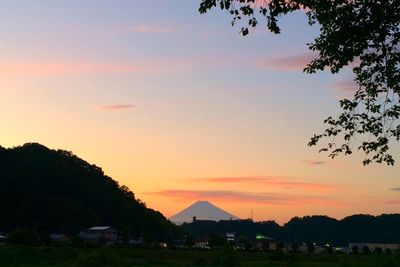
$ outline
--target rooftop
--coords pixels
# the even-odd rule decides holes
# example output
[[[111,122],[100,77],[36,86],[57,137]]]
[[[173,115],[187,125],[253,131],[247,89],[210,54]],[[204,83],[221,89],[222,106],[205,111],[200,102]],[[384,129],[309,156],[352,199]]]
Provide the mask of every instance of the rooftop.
[[[106,230],[112,228],[109,226],[96,226],[88,229],[90,232],[90,230],[95,231],[99,231]]]

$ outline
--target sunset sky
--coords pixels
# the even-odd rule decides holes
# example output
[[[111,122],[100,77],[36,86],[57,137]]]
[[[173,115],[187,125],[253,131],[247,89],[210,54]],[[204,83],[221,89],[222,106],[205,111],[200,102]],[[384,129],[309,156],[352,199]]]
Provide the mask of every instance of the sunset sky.
[[[239,35],[240,27],[231,27],[229,15],[217,10],[201,16],[198,12],[199,0],[154,0],[150,1],[128,0],[0,0],[0,145],[6,147],[18,146],[28,142],[38,142],[51,148],[68,150],[89,162],[100,166],[105,173],[131,189],[148,207],[158,210],[168,218],[197,200],[207,200],[239,217],[248,218],[253,210],[255,220],[275,220],[281,224],[296,216],[319,214],[340,218],[353,214],[364,213],[375,214],[400,212],[400,145],[395,143],[392,151],[398,163],[393,168],[382,165],[361,166],[362,154],[330,160],[326,154],[317,154],[318,148],[307,147],[309,137],[323,130],[323,119],[339,112],[338,99],[353,94],[352,72],[346,68],[338,76],[325,72],[312,75],[302,73],[302,69],[313,57],[306,46],[318,32],[318,26],[309,27],[302,11],[282,19],[283,34],[274,35],[259,27],[246,38]]]

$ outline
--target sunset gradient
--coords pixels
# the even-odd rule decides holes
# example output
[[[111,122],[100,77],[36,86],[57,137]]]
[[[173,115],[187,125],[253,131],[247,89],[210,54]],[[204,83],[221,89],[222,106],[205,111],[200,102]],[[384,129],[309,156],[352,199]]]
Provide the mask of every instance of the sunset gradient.
[[[337,76],[326,72],[309,75],[301,71],[314,56],[308,51],[306,43],[311,42],[319,27],[307,26],[307,19],[302,11],[282,19],[283,33],[276,36],[259,27],[246,38],[239,35],[240,28],[230,27],[230,17],[223,13],[214,11],[206,15],[198,15],[199,1],[165,0],[142,1],[128,0],[101,1],[89,0],[0,0],[0,145],[6,147],[18,146],[28,142],[38,142],[51,148],[68,150],[103,169],[105,173],[128,187],[149,207],[171,216],[197,200],[207,200],[242,218],[249,218],[253,209],[254,220],[275,220],[281,224],[296,216],[319,214],[340,218],[353,214],[364,213],[375,214],[400,212],[399,144],[392,144],[397,165],[390,167],[383,165],[361,166],[362,154],[332,160],[307,145],[309,137],[323,130],[323,119],[339,112],[338,99],[352,94],[353,86],[351,70],[345,69]]]

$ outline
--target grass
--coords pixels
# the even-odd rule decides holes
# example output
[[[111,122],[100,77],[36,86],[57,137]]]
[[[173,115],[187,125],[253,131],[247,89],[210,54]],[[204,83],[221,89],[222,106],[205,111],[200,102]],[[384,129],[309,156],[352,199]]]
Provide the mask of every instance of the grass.
[[[220,250],[208,251],[153,249],[113,248],[76,248],[66,247],[62,248],[44,247],[20,247],[6,246],[0,248],[0,267],[7,267],[112,267],[157,266],[165,267],[166,266],[176,267],[185,266],[232,266],[255,267],[400,267],[400,255],[345,255],[323,254],[316,255],[298,254],[285,254],[277,252],[264,253],[258,252],[238,252],[231,250]]]

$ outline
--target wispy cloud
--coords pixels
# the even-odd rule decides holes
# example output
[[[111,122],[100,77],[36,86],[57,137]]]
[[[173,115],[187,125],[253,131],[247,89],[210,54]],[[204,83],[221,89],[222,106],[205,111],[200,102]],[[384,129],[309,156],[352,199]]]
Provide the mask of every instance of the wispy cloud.
[[[304,163],[308,165],[314,166],[326,164],[326,161],[322,161],[310,160],[303,160]]]
[[[323,191],[334,191],[340,188],[337,186],[328,184],[314,183],[295,180],[291,178],[285,177],[276,177],[273,176],[269,177],[223,177],[201,178],[194,178],[189,180],[197,182],[216,183],[231,183],[254,184],[258,184],[264,187],[269,188],[275,187],[273,188],[294,189],[298,189],[312,191],[316,192]]]
[[[388,201],[387,201],[383,204],[390,205],[400,205],[400,200],[390,200]]]
[[[333,84],[332,87],[332,89],[336,91],[339,95],[339,97],[344,98],[346,98],[353,97],[358,88],[356,83],[352,78],[348,78],[344,80]]]
[[[392,191],[400,191],[400,187],[395,187],[393,188],[389,189]]]
[[[72,75],[95,74],[131,73],[143,71],[143,67],[135,64],[101,63],[79,62],[31,62],[27,63],[23,62],[13,62],[11,63],[0,63],[0,73],[5,76],[19,76],[23,75],[30,76],[41,76],[64,75]]]
[[[135,105],[129,104],[114,104],[110,105],[106,105],[100,106],[100,109],[112,111],[121,110],[132,109],[136,106]]]
[[[248,203],[268,205],[285,205],[290,206],[313,205],[319,205],[340,206],[346,204],[334,200],[328,197],[304,196],[298,196],[291,194],[290,195],[271,193],[255,193],[232,191],[214,190],[208,191],[204,190],[163,190],[161,191],[144,193],[150,195],[156,195],[172,199],[175,201],[193,201],[201,199],[205,199],[211,201],[227,202]]]
[[[262,60],[257,62],[256,65],[258,68],[263,69],[279,71],[302,71],[313,59],[317,58],[317,55],[310,53],[306,53],[308,54],[289,56],[285,56]]]
[[[181,71],[185,71],[195,66],[195,62],[187,59],[161,58],[163,59],[159,59],[149,60],[145,62],[127,63],[109,63],[84,61],[80,62],[52,61],[13,62],[6,62],[0,63],[0,72],[2,76],[7,77],[32,76],[65,76],[88,75],[130,74],[137,73],[159,73]]]

